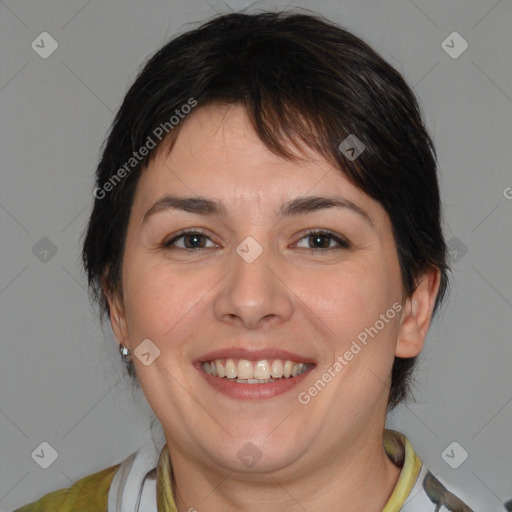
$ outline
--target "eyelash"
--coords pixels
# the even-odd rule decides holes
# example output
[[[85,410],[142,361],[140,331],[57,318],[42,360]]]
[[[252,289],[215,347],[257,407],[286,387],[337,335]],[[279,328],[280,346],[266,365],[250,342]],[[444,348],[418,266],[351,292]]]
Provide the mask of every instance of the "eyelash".
[[[340,237],[329,231],[320,229],[311,229],[304,234],[299,240],[299,242],[304,239],[317,235],[328,237],[338,243],[339,247],[321,248],[304,248],[313,252],[323,252],[323,253],[335,251],[341,249],[346,249],[350,248],[349,242],[343,238]],[[198,235],[203,236],[211,240],[205,233],[197,230],[186,230],[179,233],[170,240],[163,242],[162,248],[184,251],[196,251],[202,249],[207,249],[206,247],[190,248],[172,247],[176,241],[187,236]]]

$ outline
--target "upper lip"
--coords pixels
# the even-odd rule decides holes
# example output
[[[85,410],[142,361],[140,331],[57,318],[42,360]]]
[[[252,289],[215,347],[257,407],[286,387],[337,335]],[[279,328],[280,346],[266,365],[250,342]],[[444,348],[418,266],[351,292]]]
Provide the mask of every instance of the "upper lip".
[[[240,348],[226,348],[209,352],[197,358],[194,362],[194,364],[219,359],[244,359],[252,361],[269,360],[277,359],[288,360],[298,363],[314,363],[313,358],[304,356],[288,351],[272,348],[255,350],[251,350]]]

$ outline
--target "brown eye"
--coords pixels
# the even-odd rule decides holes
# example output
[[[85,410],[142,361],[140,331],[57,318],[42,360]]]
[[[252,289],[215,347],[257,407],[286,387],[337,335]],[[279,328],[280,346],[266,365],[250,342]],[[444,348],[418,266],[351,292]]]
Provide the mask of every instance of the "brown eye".
[[[310,249],[314,251],[330,251],[339,249],[344,248],[349,248],[349,243],[345,240],[337,236],[330,232],[321,230],[308,232],[299,242],[303,240],[308,240],[308,247],[304,248]],[[336,246],[331,246],[332,242],[335,242]]]
[[[172,238],[172,239],[163,243],[163,247],[168,249],[174,248],[184,250],[194,250],[206,248],[205,244],[206,240],[210,240],[204,233],[197,231],[185,231]],[[182,240],[183,238],[183,246],[177,245],[177,241]]]

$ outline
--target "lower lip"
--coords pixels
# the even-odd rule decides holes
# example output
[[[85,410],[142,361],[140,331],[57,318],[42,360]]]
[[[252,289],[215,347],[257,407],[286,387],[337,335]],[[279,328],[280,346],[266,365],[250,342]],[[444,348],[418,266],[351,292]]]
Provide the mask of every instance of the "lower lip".
[[[266,399],[281,395],[291,390],[301,383],[308,375],[314,366],[310,368],[305,372],[295,377],[283,378],[270,383],[250,384],[237,383],[234,379],[220,378],[207,373],[199,366],[196,367],[208,384],[216,390],[230,397],[242,400],[249,400]]]

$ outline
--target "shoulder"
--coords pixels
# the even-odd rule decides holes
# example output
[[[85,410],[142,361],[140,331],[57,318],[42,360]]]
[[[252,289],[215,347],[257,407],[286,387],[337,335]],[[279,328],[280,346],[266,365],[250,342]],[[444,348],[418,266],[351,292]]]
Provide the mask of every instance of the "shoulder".
[[[119,463],[96,473],[87,476],[79,480],[70,487],[58,490],[47,494],[35,502],[28,504],[12,512],[77,512],[94,510],[98,512],[107,512],[108,508],[108,494],[110,486],[118,468],[119,468]]]

